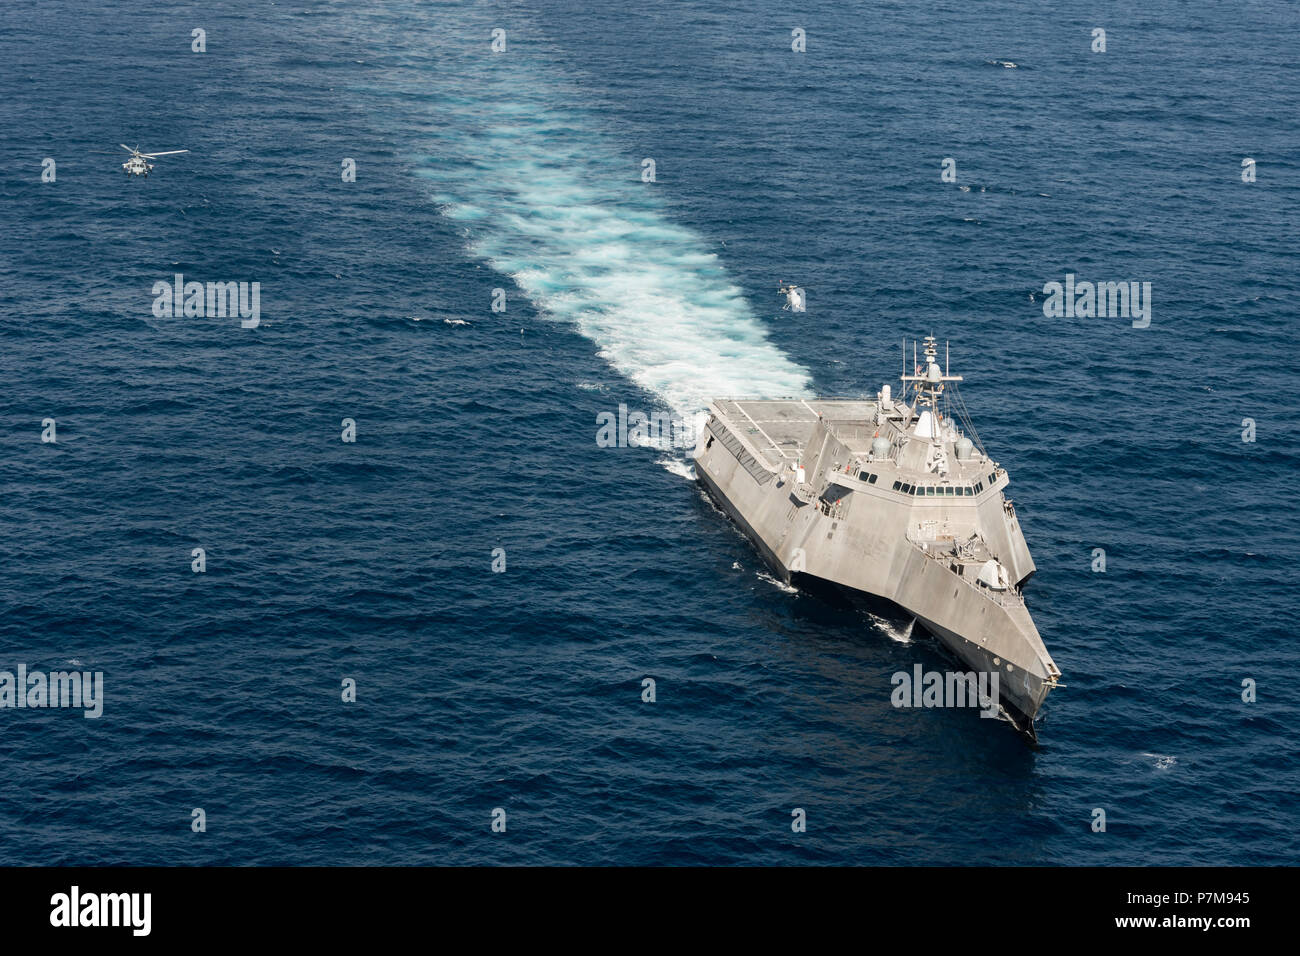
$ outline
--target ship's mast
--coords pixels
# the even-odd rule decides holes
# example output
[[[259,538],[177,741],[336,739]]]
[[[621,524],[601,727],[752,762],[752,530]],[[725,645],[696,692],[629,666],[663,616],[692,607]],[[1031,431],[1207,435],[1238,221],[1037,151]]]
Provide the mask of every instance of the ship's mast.
[[[905,386],[911,385],[915,390],[913,408],[927,408],[937,414],[938,410],[938,402],[945,388],[945,382],[961,382],[963,377],[947,374],[947,369],[941,369],[937,362],[937,345],[933,334],[925,338],[924,356],[926,365],[914,364],[915,374],[905,374],[900,377]],[[945,366],[948,357],[945,353]]]

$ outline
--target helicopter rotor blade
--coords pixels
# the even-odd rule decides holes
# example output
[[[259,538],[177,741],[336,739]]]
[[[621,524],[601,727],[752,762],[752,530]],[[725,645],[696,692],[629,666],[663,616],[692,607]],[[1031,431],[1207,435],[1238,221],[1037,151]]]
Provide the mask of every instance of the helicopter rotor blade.
[[[123,149],[125,149],[129,152],[135,152],[132,149],[124,144],[119,144],[121,145]]]
[[[171,155],[189,152],[189,150],[177,150],[173,151],[168,151],[153,153],[140,154],[148,158],[153,158],[161,156]]]

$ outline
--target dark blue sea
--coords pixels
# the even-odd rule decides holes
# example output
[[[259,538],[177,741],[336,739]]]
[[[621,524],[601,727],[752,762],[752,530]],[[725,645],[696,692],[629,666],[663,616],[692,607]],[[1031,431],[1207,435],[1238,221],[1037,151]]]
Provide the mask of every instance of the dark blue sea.
[[[103,672],[103,716],[67,709],[0,708],[0,864],[1275,864],[1296,862],[1300,803],[1296,357],[1300,292],[1300,14],[1290,2],[1050,2],[568,3],[294,2],[128,3],[49,0],[0,8],[0,670]],[[620,408],[690,417],[712,396],[869,395],[899,375],[901,340],[932,333],[947,343],[980,438],[1003,467],[1038,569],[1025,596],[1067,686],[1048,698],[1036,745],[973,710],[893,708],[891,674],[948,661],[902,614],[878,614],[777,585],[750,544],[696,488],[682,448],[600,447],[596,419]],[[1152,284],[1149,328],[1123,317],[1045,316],[1043,287],[1066,278]],[[155,282],[259,282],[261,319],[154,315]],[[146,179],[124,175],[122,145],[172,151]],[[807,312],[782,312],[781,279],[807,289]]]

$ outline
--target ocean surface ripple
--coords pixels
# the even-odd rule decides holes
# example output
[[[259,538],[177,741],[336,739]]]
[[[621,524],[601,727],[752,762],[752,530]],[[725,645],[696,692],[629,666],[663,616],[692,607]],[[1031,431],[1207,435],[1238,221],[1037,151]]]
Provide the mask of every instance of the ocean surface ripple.
[[[37,19],[11,4],[0,15],[5,125],[0,502],[0,669],[103,671],[105,713],[0,708],[0,864],[1276,864],[1296,861],[1298,750],[1294,487],[1300,441],[1295,404],[1300,98],[1288,5],[1098,4],[1094,19],[1028,2],[848,5],[816,0],[797,13],[766,0],[735,5],[342,3],[126,5],[50,0]],[[980,436],[1004,467],[1038,569],[1026,597],[1068,686],[1051,697],[1036,749],[971,711],[894,710],[890,674],[947,661],[905,618],[880,617],[777,585],[745,538],[688,482],[683,450],[598,446],[597,417],[620,407],[688,418],[713,395],[867,394],[898,375],[900,340],[932,332],[947,342]],[[1044,317],[1041,288],[1070,274],[1096,281],[1151,281],[1153,320]],[[262,321],[154,317],[152,285],[179,273],[194,281],[259,281]],[[191,151],[127,181],[118,143]],[[778,280],[807,289],[807,313],[782,312]],[[207,29],[207,53],[190,52],[190,25]],[[1088,50],[1096,25],[1107,27],[1108,52]],[[807,53],[790,51],[792,27],[807,30]],[[1241,182],[1242,158],[1258,161],[1258,182]],[[791,809],[807,810],[808,832],[791,832]],[[42,158],[57,160],[57,182],[40,182]],[[57,420],[57,444],[40,442],[43,419]],[[944,157],[956,159],[957,184],[940,181]]]

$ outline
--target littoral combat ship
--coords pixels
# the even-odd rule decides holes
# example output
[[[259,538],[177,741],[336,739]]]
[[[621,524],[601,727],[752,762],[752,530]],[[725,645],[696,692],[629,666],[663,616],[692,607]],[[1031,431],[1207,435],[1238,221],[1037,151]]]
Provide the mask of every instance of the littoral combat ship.
[[[914,374],[902,374],[903,395],[895,399],[886,383],[873,400],[807,399],[766,400],[714,399],[695,449],[696,478],[753,542],[778,575],[788,583],[801,574],[901,606],[975,672],[997,673],[1001,709],[1019,729],[1034,737],[1033,720],[1060,675],[1027,610],[1020,588],[1035,570],[1011,500],[1004,495],[1009,475],[983,451],[955,384],[963,379],[939,367],[934,336],[926,337],[922,364],[917,363],[913,344]]]

